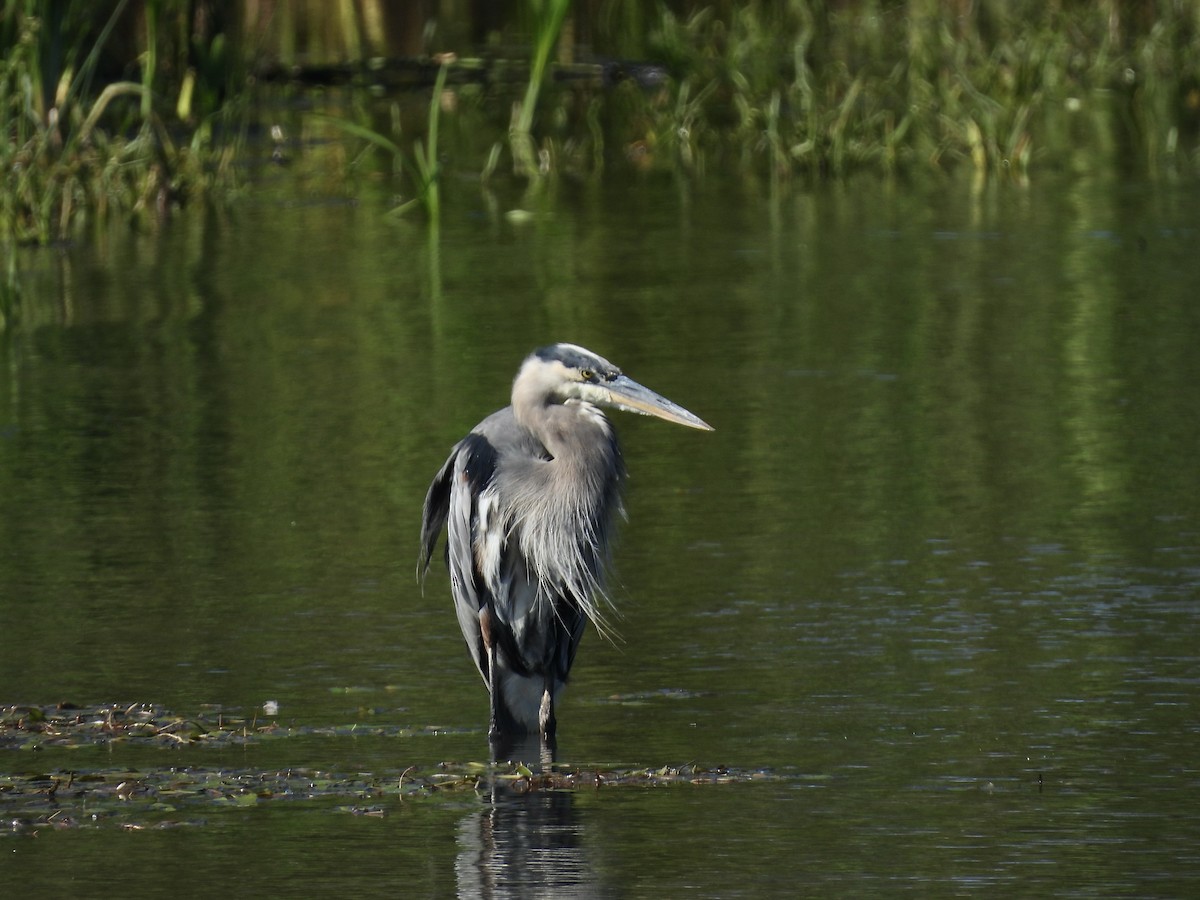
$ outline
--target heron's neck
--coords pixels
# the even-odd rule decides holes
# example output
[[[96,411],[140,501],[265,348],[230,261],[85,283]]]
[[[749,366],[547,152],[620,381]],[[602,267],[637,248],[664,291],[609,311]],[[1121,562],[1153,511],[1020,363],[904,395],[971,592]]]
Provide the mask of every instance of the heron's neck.
[[[612,442],[612,426],[602,410],[592,404],[579,400],[569,400],[565,402],[548,401],[544,396],[537,401],[521,403],[514,394],[514,413],[519,424],[534,434],[555,459],[570,464],[590,459],[596,451],[606,447]]]

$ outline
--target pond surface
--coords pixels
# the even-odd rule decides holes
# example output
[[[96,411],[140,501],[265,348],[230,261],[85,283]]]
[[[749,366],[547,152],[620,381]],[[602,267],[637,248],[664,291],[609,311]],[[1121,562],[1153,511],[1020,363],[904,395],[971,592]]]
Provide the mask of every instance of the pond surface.
[[[658,180],[606,187],[565,183],[540,201],[456,191],[438,233],[382,215],[385,204],[257,192],[227,213],[187,212],[157,236],[123,236],[23,257],[27,290],[18,325],[0,335],[0,705],[152,703],[177,713],[275,722],[291,736],[241,744],[0,749],[0,876],[31,894],[177,895],[180,873],[212,895],[527,895],[634,896],[957,895],[990,889],[1040,896],[1181,896],[1200,888],[1200,352],[1200,195],[1193,189],[1072,178],[1058,183],[906,186],[869,181],[764,195],[744,186],[690,188]],[[517,794],[504,786],[382,797],[357,816],[344,796],[121,812],[72,807],[70,829],[5,798],[5,778],[134,770],[317,771],[387,782],[487,760],[486,695],[461,640],[440,566],[422,592],[415,578],[421,499],[452,443],[506,398],[513,373],[528,350],[560,339],[585,344],[715,425],[712,435],[618,415],[631,475],[628,524],[617,552],[618,642],[586,637],[560,715],[560,767],[628,772],[691,765],[737,777],[649,788],[617,785]]]

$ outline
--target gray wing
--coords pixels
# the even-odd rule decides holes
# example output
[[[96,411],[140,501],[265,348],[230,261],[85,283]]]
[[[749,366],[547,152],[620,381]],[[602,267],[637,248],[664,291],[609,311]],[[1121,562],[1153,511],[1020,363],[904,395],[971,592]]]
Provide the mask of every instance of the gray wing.
[[[442,527],[446,527],[446,560],[459,625],[477,668],[487,684],[486,657],[480,630],[479,610],[490,601],[487,588],[478,571],[475,559],[475,539],[480,530],[478,500],[495,476],[497,452],[484,436],[473,432],[457,444],[431,484],[424,503],[419,570],[423,579],[428,570]]]
[[[604,625],[595,594],[602,593],[612,516],[620,510],[620,486],[624,473],[619,448],[607,429],[586,451],[598,454],[594,470],[615,476],[584,485],[582,507],[546,501],[561,494],[549,452],[528,432],[518,426],[510,406],[488,417],[455,447],[431,485],[424,506],[420,568],[427,571],[443,524],[446,530],[446,558],[459,625],[477,667],[489,687],[488,659],[481,635],[479,613],[486,606],[494,612],[492,636],[505,669],[520,676],[549,672],[565,683],[588,620]]]

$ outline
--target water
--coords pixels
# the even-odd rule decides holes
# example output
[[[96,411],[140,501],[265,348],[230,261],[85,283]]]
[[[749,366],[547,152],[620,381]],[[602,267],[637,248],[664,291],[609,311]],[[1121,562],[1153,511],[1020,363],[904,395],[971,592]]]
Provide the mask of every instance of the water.
[[[560,719],[563,767],[632,770],[692,764],[737,773],[736,783],[587,789],[525,797],[484,790],[380,801],[381,817],[351,815],[347,798],[275,801],[154,817],[179,827],[130,831],[105,816],[63,830],[22,824],[0,839],[0,871],[31,891],[175,894],[179,871],[208,891],[275,896],[316,892],[619,896],[952,895],[986,890],[1056,896],[1182,896],[1200,884],[1197,734],[1200,729],[1200,493],[1194,455],[1200,443],[1200,307],[1195,303],[1200,217],[1194,189],[1092,181],[904,186],[865,182],[764,195],[733,185],[692,190],[653,181],[605,187],[564,184],[545,206],[457,189],[436,240],[418,225],[384,220],[380,205],[262,193],[223,215],[185,214],[158,236],[124,236],[24,257],[29,293],[18,326],[0,337],[0,704],[155,702],[183,715],[216,708],[251,717],[270,699],[297,737],[242,746],[5,751],[0,775],[180,766],[258,772],[297,767],[384,778],[485,758],[486,699],[451,614],[445,575],[435,570],[423,597],[414,575],[423,491],[454,440],[500,404],[524,353],[554,339],[584,343],[717,426],[713,435],[620,416],[632,484],[618,559],[619,642],[586,637]],[[539,214],[526,223],[503,216],[519,205]]]

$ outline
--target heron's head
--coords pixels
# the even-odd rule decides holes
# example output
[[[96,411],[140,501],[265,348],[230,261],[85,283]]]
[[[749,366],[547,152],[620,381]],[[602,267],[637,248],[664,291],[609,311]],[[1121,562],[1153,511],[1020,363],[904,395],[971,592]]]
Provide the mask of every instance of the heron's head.
[[[620,369],[604,358],[582,347],[567,343],[559,343],[535,350],[525,361],[514,382],[513,402],[520,418],[522,408],[531,409],[549,404],[579,402],[596,407],[616,409],[660,418],[678,424],[704,430],[713,430],[711,426],[684,408],[629,378]]]

